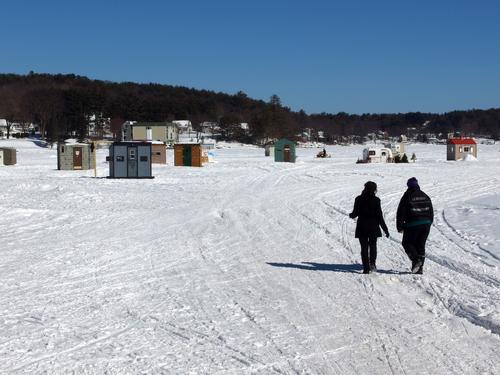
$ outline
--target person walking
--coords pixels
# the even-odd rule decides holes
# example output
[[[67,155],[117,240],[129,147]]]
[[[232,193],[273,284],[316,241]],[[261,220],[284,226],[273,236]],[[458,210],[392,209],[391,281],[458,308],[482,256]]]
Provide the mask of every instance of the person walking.
[[[403,232],[402,245],[411,262],[411,271],[415,274],[423,274],[423,267],[425,259],[425,245],[429,234],[434,215],[432,203],[431,199],[420,188],[417,178],[413,177],[407,181],[407,189],[400,201],[397,211],[396,227],[399,233]]]
[[[363,265],[363,273],[366,274],[376,271],[377,245],[377,239],[382,236],[380,226],[388,238],[389,232],[382,213],[380,199],[376,197],[377,187],[375,182],[369,181],[364,184],[364,189],[361,194],[355,200],[353,210],[348,216],[353,219],[358,218],[355,233],[355,238],[358,238],[361,246],[361,257]]]

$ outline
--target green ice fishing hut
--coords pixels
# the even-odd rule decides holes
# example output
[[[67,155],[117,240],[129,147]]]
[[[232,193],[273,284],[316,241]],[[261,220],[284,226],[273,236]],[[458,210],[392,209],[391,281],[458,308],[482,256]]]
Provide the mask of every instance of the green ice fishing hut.
[[[277,141],[274,146],[274,150],[275,162],[288,162],[295,163],[296,159],[296,147],[295,142],[283,138]]]

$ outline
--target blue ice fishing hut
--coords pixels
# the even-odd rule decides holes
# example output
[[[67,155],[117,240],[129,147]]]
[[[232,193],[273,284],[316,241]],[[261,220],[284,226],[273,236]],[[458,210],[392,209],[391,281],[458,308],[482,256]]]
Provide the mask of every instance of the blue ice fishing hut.
[[[114,142],[109,149],[109,178],[154,178],[152,175],[152,156],[151,143],[147,142]]]

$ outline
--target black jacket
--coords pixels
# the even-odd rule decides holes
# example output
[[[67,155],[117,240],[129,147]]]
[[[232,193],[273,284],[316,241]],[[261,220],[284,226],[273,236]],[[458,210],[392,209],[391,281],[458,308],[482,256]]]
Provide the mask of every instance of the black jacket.
[[[384,220],[381,206],[380,199],[374,195],[362,194],[360,196],[356,197],[353,210],[349,215],[350,218],[354,218],[358,217],[355,234],[355,238],[366,237],[381,237],[382,234],[380,228],[381,227],[387,235],[388,233],[388,229]]]
[[[407,190],[402,197],[399,204],[397,212],[397,223],[396,221],[397,230],[400,231],[406,228],[418,225],[432,224],[434,215],[432,201],[425,193],[418,188],[413,188]]]

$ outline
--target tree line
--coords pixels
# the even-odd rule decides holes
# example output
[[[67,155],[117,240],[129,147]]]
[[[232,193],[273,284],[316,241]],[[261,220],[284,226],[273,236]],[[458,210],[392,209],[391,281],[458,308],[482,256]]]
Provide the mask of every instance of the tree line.
[[[392,136],[406,134],[408,128],[415,128],[416,132],[443,133],[458,132],[468,135],[484,135],[498,139],[500,134],[500,109],[457,111],[442,114],[424,113],[370,114],[356,115],[343,112],[336,113],[306,114],[304,110],[294,111],[283,105],[278,95],[272,95],[268,102],[249,98],[242,90],[233,95],[178,86],[124,82],[120,83],[96,80],[72,74],[39,74],[31,72],[26,75],[0,74],[0,118],[21,124],[36,123],[43,137],[51,142],[75,133],[80,140],[88,137],[88,125],[91,120],[97,129],[104,126],[106,119],[111,119],[112,129],[118,135],[121,123],[126,120],[155,121],[190,120],[195,127],[204,122],[214,122],[219,124],[221,136],[225,139],[253,143],[268,139],[286,137],[294,139],[306,128],[323,131],[327,140],[350,135],[364,136],[374,131],[383,131]],[[239,125],[244,122],[249,123],[249,131],[243,131]]]

